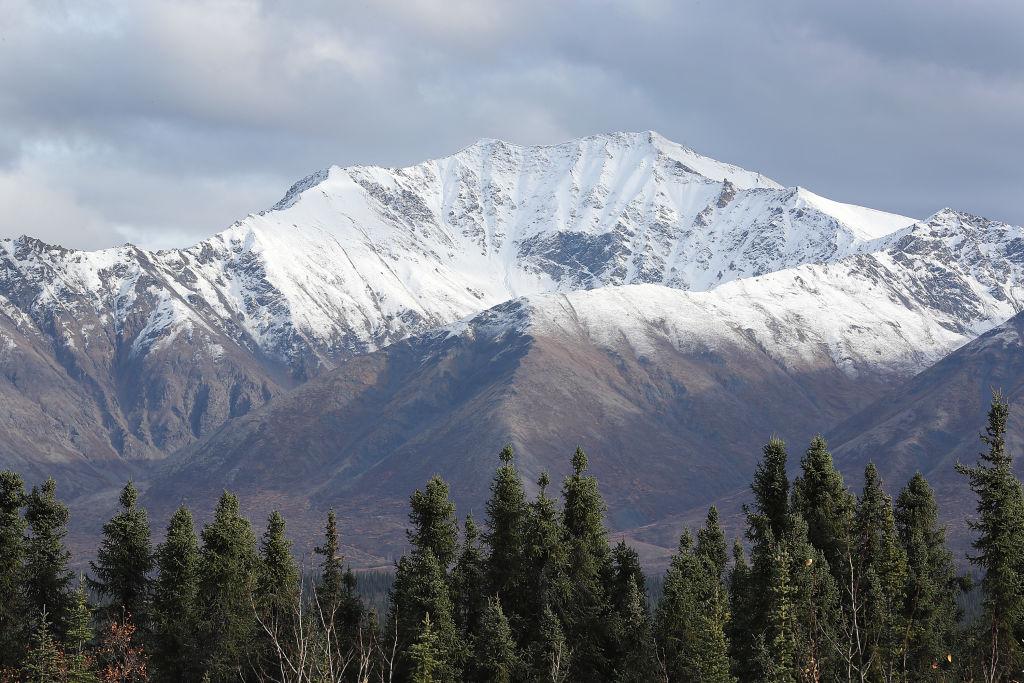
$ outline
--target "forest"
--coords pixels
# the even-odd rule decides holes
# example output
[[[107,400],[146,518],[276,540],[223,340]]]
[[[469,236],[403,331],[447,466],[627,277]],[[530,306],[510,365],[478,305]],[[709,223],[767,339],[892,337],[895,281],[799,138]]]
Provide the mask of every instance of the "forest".
[[[342,557],[336,513],[327,510],[323,534],[309,563],[297,560],[281,514],[273,512],[259,535],[231,492],[223,492],[209,521],[198,530],[191,511],[183,506],[172,515],[158,544],[153,539],[148,515],[133,484],[127,483],[87,571],[76,576],[65,540],[70,515],[52,479],[27,491],[19,475],[0,473],[0,680],[33,682],[238,681],[322,682],[459,681],[761,681],[775,683],[826,681],[1019,681],[1024,660],[1024,493],[1005,443],[1009,405],[998,393],[990,406],[977,463],[956,465],[977,504],[968,524],[974,535],[969,578],[948,546],[934,492],[919,473],[890,498],[873,463],[867,466],[857,492],[848,489],[822,437],[815,437],[802,455],[795,480],[787,475],[787,446],[776,437],[768,441],[753,477],[744,538],[728,543],[714,506],[699,529],[684,529],[653,601],[637,552],[624,542],[610,543],[601,493],[581,448],[572,455],[572,472],[555,492],[547,474],[540,475],[537,495],[528,497],[511,446],[501,450],[483,520],[459,519],[445,480],[435,476],[409,498],[408,552],[396,562],[385,606],[370,606],[359,590],[360,577]],[[968,615],[962,610],[967,592],[975,597]]]

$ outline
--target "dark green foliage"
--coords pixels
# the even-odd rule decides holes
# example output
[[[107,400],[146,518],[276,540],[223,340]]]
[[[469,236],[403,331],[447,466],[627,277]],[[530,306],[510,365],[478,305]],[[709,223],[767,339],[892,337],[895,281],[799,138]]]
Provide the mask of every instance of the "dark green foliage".
[[[64,639],[74,602],[70,584],[73,575],[68,567],[70,555],[64,544],[69,518],[68,508],[56,498],[56,482],[51,477],[41,486],[33,488],[27,498],[25,509],[25,520],[29,526],[26,541],[25,584],[29,614],[39,614],[45,611],[51,623],[53,634],[60,640]]]
[[[6,667],[14,667],[20,660],[27,643],[26,618],[27,606],[25,596],[24,571],[25,553],[25,523],[21,516],[21,509],[25,502],[24,482],[18,475],[10,471],[0,471],[0,594],[3,598],[0,602],[0,670]]]
[[[225,491],[216,507],[213,520],[205,526],[201,534],[202,544],[200,555],[198,604],[200,641],[200,650],[206,670],[214,681],[237,679],[248,667],[248,650],[256,635],[258,626],[255,617],[253,590],[256,584],[259,561],[256,549],[256,540],[248,520],[241,516],[237,497]]]
[[[957,470],[966,477],[977,498],[977,518],[967,522],[978,535],[973,545],[977,552],[969,560],[984,572],[981,585],[984,596],[983,614],[979,637],[978,649],[982,653],[982,666],[986,679],[1001,680],[1022,669],[1024,658],[1021,637],[1024,633],[1024,502],[1021,484],[1012,471],[1012,455],[1006,449],[1005,435],[1010,406],[998,392],[992,400],[985,434],[981,438],[988,450],[980,454],[976,466],[957,465]]]
[[[157,679],[163,681],[198,680],[202,671],[197,653],[199,646],[196,629],[199,615],[198,597],[200,572],[200,556],[192,515],[187,508],[181,507],[172,516],[168,526],[165,540],[157,549],[155,556],[157,576],[154,582],[151,609],[151,655]]]
[[[572,459],[574,473],[563,482],[563,524],[566,553],[566,575],[569,594],[566,604],[562,606],[566,637],[575,652],[571,665],[571,678],[578,680],[597,680],[608,677],[610,670],[608,658],[610,636],[607,616],[610,606],[606,585],[611,573],[611,560],[604,522],[605,504],[600,495],[596,479],[583,473],[587,467],[587,456],[578,447]]]
[[[872,463],[866,467],[863,491],[858,501],[854,531],[855,554],[854,561],[856,577],[854,584],[857,612],[855,616],[859,621],[859,671],[872,671],[872,678],[891,680],[902,672],[902,651],[905,630],[902,618],[907,571],[906,556],[897,536],[892,501],[884,491],[876,468]]]
[[[784,534],[788,523],[789,507],[789,482],[786,470],[787,454],[785,442],[774,436],[763,448],[763,456],[756,469],[751,487],[754,495],[755,512],[763,517],[776,538],[781,538]]]
[[[455,620],[468,642],[479,632],[480,623],[487,606],[486,564],[479,543],[479,531],[471,515],[467,516],[465,522],[464,538],[461,551],[453,572],[452,578],[454,597]]]
[[[65,667],[64,656],[52,632],[47,612],[43,610],[38,617],[30,642],[30,646],[22,666],[22,680],[26,683],[56,683],[64,678]]]
[[[723,582],[728,558],[725,537],[720,525],[719,514],[715,506],[711,506],[708,511],[705,526],[698,532],[695,550],[696,555],[707,560],[711,567],[715,576],[719,582]]]
[[[410,500],[410,522],[411,528],[407,533],[411,545],[421,552],[429,550],[441,566],[447,569],[454,561],[457,548],[457,524],[454,505],[449,498],[449,489],[447,483],[438,476],[433,476],[423,491],[416,490]]]
[[[415,683],[433,683],[445,680],[442,670],[442,654],[438,639],[431,622],[430,615],[426,614],[423,619],[415,641],[409,648],[409,658],[412,666],[411,681]]]
[[[99,680],[91,669],[93,664],[92,659],[88,652],[88,648],[94,637],[92,626],[92,613],[87,600],[84,577],[80,577],[74,597],[74,605],[70,619],[66,640],[65,657],[68,683],[92,683]]]
[[[137,505],[138,492],[130,481],[122,490],[119,500],[121,511],[104,525],[102,542],[97,552],[97,560],[89,564],[94,576],[88,580],[91,589],[106,600],[100,611],[105,620],[122,619],[125,614],[130,615],[134,623],[141,626],[146,624],[150,585],[150,575],[153,565],[153,557],[147,511]]]
[[[839,584],[844,584],[849,572],[849,565],[852,552],[852,541],[851,536],[855,503],[854,499],[845,486],[842,476],[835,467],[824,438],[819,435],[814,438],[801,461],[801,475],[793,484],[793,507],[806,521],[808,538],[812,545],[823,552]]]
[[[664,592],[656,611],[655,622],[661,657],[669,680],[689,681],[728,682],[735,680],[731,675],[726,630],[729,605],[714,562],[709,556],[697,553],[690,533],[687,529],[681,536],[678,551],[673,557],[665,579]]]
[[[442,680],[458,679],[465,659],[465,647],[455,622],[452,586],[448,571],[455,558],[457,539],[454,504],[448,499],[448,485],[436,475],[429,481],[425,491],[415,491],[410,500],[410,529],[407,533],[414,550],[411,554],[400,559],[397,565],[388,623],[396,623],[400,647],[407,648],[423,639],[424,619],[429,615],[431,646],[436,653],[436,667],[430,670]],[[400,662],[399,672],[413,672],[415,662],[411,655]],[[437,551],[443,553],[444,560],[439,558]]]
[[[430,643],[434,666],[431,670],[440,680],[453,680],[459,677],[465,656],[464,646],[454,620],[450,591],[446,574],[431,550],[427,549],[402,558],[398,562],[392,597],[392,613],[387,623],[397,623],[399,643],[400,648],[408,648],[423,639],[424,622],[429,616],[430,626]],[[410,649],[410,655],[398,670],[410,672],[415,669],[417,662]]]
[[[501,464],[497,470],[491,485],[491,495],[486,504],[486,530],[482,538],[488,549],[487,562],[487,577],[490,594],[497,596],[506,612],[512,618],[517,620],[522,604],[517,598],[523,583],[523,553],[525,526],[527,511],[526,497],[518,471],[515,466],[512,446],[506,446],[499,455]]]
[[[560,517],[554,500],[547,495],[548,476],[543,472],[538,480],[539,490],[537,498],[529,503],[526,524],[524,587],[519,597],[524,605],[522,612],[527,616],[520,641],[536,667],[545,672],[548,666],[547,653],[550,646],[551,627],[545,635],[544,617],[549,611],[554,619],[554,609],[561,610],[568,599],[567,557]],[[568,655],[561,660],[564,667],[568,665]],[[560,623],[557,630],[565,639]]]
[[[895,518],[899,537],[907,555],[907,578],[902,616],[906,631],[906,659],[903,675],[911,679],[923,679],[932,672],[932,665],[945,660],[952,651],[957,633],[958,612],[956,598],[959,586],[955,572],[952,554],[946,546],[945,529],[939,525],[937,504],[932,490],[922,475],[918,472],[901,492],[896,501]]]
[[[285,535],[286,523],[280,512],[275,510],[269,516],[266,530],[260,543],[259,566],[257,571],[254,608],[260,623],[256,638],[263,641],[256,666],[262,671],[274,671],[278,669],[281,657],[293,657],[297,654],[295,631],[301,627],[299,623],[300,609],[300,578],[299,571],[291,552],[291,543]],[[277,652],[280,647],[284,652]]]
[[[769,683],[796,683],[798,668],[796,658],[797,647],[795,597],[791,581],[792,559],[784,541],[776,543],[771,553],[765,599],[767,610],[764,630],[756,638],[759,650],[760,668],[763,673],[763,680]]]
[[[479,626],[479,633],[475,639],[472,657],[472,667],[468,674],[468,680],[483,681],[492,681],[496,683],[508,683],[519,678],[522,668],[522,662],[509,623],[502,610],[500,601],[495,598],[489,598]]]
[[[332,508],[328,513],[325,529],[324,543],[316,547],[314,552],[322,558],[319,569],[320,573],[317,585],[317,600],[319,604],[318,609],[324,613],[326,621],[333,621],[342,603],[344,588],[344,574],[343,559],[340,552],[340,546],[336,515]]]

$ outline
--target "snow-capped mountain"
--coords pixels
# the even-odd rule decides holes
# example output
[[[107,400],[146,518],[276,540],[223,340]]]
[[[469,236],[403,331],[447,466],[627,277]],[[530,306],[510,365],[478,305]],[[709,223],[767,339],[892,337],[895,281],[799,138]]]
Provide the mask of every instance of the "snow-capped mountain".
[[[72,251],[26,238],[0,241],[0,362],[7,413],[0,415],[0,429],[18,434],[0,458],[88,459],[162,457],[344,360],[465,317],[519,296],[646,282],[688,291],[723,291],[722,307],[776,296],[776,288],[791,288],[796,297],[834,289],[846,296],[825,313],[837,317],[834,348],[859,348],[874,323],[856,322],[866,311],[864,292],[885,291],[884,306],[936,314],[933,321],[893,322],[904,368],[918,368],[958,343],[1002,321],[1021,307],[1021,229],[945,210],[921,224],[909,218],[839,203],[708,158],[650,132],[600,135],[547,147],[523,147],[487,139],[445,158],[401,169],[371,167],[329,168],[298,182],[279,203],[188,249],[153,252],[129,246],[95,252]],[[748,279],[794,268],[798,277],[770,285]],[[800,333],[781,322],[776,345]]]

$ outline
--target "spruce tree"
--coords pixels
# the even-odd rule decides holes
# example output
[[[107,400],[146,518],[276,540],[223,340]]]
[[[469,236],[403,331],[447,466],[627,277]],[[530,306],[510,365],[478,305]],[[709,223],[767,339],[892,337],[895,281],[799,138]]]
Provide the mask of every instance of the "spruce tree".
[[[455,518],[455,507],[448,497],[448,486],[441,478],[434,476],[423,491],[416,490],[410,498],[410,529],[406,532],[414,551],[398,561],[391,597],[391,613],[387,622],[397,624],[400,648],[407,648],[415,641],[423,626],[423,620],[429,613],[431,622],[431,633],[437,644],[439,674],[443,679],[458,678],[466,656],[465,647],[457,628],[454,617],[452,582],[448,572],[454,560],[457,549],[457,530]],[[407,657],[400,665],[400,671],[411,672],[412,662]],[[438,557],[438,552],[442,553],[443,560]]]
[[[540,635],[538,639],[531,669],[533,679],[561,683],[570,680],[570,667],[573,657],[573,651],[566,637],[561,621],[549,605],[545,605],[540,613],[539,628]]]
[[[520,598],[524,605],[526,620],[520,640],[535,676],[546,676],[552,664],[551,656],[556,658],[563,676],[569,663],[568,648],[562,647],[565,636],[563,625],[557,614],[562,612],[568,600],[567,556],[560,516],[554,500],[546,494],[550,481],[548,475],[543,472],[538,479],[539,490],[536,498],[529,503],[526,527],[524,586]],[[556,629],[551,620],[559,622]]]
[[[957,465],[957,471],[967,477],[972,490],[978,498],[976,519],[968,521],[968,526],[978,534],[973,544],[976,553],[969,560],[984,572],[981,584],[983,595],[983,616],[979,647],[985,679],[991,681],[1004,680],[1020,671],[1024,664],[1024,652],[1021,645],[1024,617],[1024,575],[1022,571],[1022,554],[1024,547],[1024,496],[1020,482],[1013,472],[1011,455],[1006,447],[1005,434],[1009,411],[1008,403],[1000,393],[995,393],[991,404],[985,433],[981,438],[988,450],[981,453],[975,466]]]
[[[860,620],[860,670],[874,672],[872,677],[891,681],[901,673],[904,626],[902,620],[904,593],[907,572],[906,557],[897,535],[891,498],[884,491],[876,467],[870,462],[865,471],[864,489],[858,501],[854,529],[856,579],[855,584],[860,612],[853,616]]]
[[[902,617],[905,627],[905,657],[902,676],[910,680],[926,679],[934,671],[933,666],[944,660],[953,651],[959,615],[955,597],[959,587],[952,554],[947,547],[945,529],[939,525],[938,510],[933,491],[921,474],[917,473],[900,493],[896,502],[895,517],[898,534],[906,553],[908,570]]]
[[[266,530],[261,541],[255,593],[255,607],[262,626],[257,632],[262,651],[257,653],[262,659],[258,666],[266,667],[266,671],[278,670],[281,656],[294,657],[295,635],[300,614],[300,579],[299,570],[291,553],[291,543],[286,536],[286,523],[279,511],[275,510],[269,516]],[[272,633],[276,643],[272,641],[268,630]]]
[[[801,475],[793,484],[793,507],[803,518],[807,525],[807,536],[812,545],[823,552],[839,585],[846,585],[849,575],[849,566],[853,552],[851,535],[855,502],[853,497],[846,488],[842,476],[836,468],[824,438],[820,436],[815,436],[801,461]]]
[[[728,577],[728,588],[730,612],[731,617],[727,625],[727,633],[729,645],[729,653],[734,676],[741,680],[750,680],[755,679],[759,664],[757,658],[756,645],[750,635],[756,631],[753,627],[753,613],[754,595],[751,589],[752,581],[751,569],[747,561],[742,544],[738,538],[734,541],[732,554],[733,560]]]
[[[409,647],[409,655],[412,666],[411,679],[412,683],[438,683],[445,680],[442,672],[441,653],[438,639],[431,622],[430,615],[426,614],[423,618],[415,642]]]
[[[202,672],[201,663],[197,655],[200,645],[197,634],[199,609],[198,603],[200,555],[191,512],[184,506],[175,511],[168,524],[165,541],[158,547],[155,556],[157,576],[154,582],[151,609],[151,635],[149,649],[154,667],[153,673],[156,680],[169,682],[200,679]]]
[[[145,509],[137,506],[138,491],[130,481],[123,489],[119,498],[121,510],[103,526],[103,536],[95,562],[89,562],[94,576],[88,579],[89,587],[106,600],[100,612],[106,620],[122,619],[125,614],[131,615],[133,622],[138,625],[146,625],[150,585],[153,560],[148,517]]]
[[[587,468],[587,455],[578,447],[572,459],[573,473],[563,483],[563,524],[567,554],[567,580],[570,593],[565,608],[566,636],[576,652],[572,662],[571,677],[580,680],[606,679],[610,674],[610,667],[607,657],[610,641],[607,616],[611,607],[605,585],[611,573],[610,553],[604,523],[605,504],[600,495],[596,479],[584,473]]]
[[[99,679],[92,670],[93,659],[89,654],[87,649],[94,637],[92,626],[92,611],[89,606],[85,589],[86,582],[84,577],[80,577],[74,597],[74,605],[70,619],[66,640],[67,642],[65,658],[67,683],[98,683]]]
[[[719,514],[715,506],[711,506],[708,511],[704,528],[698,531],[695,553],[708,561],[712,568],[715,576],[720,583],[724,580],[728,559],[725,535],[721,529]]]
[[[433,476],[423,491],[416,490],[410,500],[410,522],[411,528],[407,533],[411,545],[421,552],[430,550],[441,567],[448,569],[454,561],[458,543],[457,521],[455,515],[455,507],[449,498],[449,488],[446,482],[438,476]]]
[[[462,548],[454,568],[452,576],[454,599],[455,620],[467,641],[471,641],[479,631],[480,623],[487,606],[487,597],[486,564],[479,543],[479,532],[472,516],[466,516]]]
[[[796,631],[795,665],[799,680],[834,680],[846,674],[845,666],[839,659],[845,621],[843,617],[840,590],[822,551],[814,547],[808,539],[806,523],[798,512],[790,517],[785,543],[791,561],[790,584]]]
[[[613,635],[616,648],[616,655],[613,660],[613,680],[623,683],[642,683],[657,679],[657,656],[652,622],[646,596],[635,573],[629,573],[626,586],[622,595],[617,597],[616,613],[613,622]]]
[[[241,516],[237,496],[224,491],[215,509],[213,520],[202,529],[201,540],[198,605],[200,614],[201,650],[206,670],[214,681],[237,679],[248,667],[248,649],[258,629],[252,604],[259,563],[255,536],[248,520]]]
[[[61,641],[66,632],[74,601],[70,585],[73,576],[69,568],[70,554],[63,543],[70,515],[67,507],[56,498],[56,482],[51,477],[41,486],[33,487],[26,501],[25,514],[28,530],[25,542],[26,557],[25,572],[25,590],[30,610],[35,614],[45,611],[51,624],[48,629]]]
[[[336,515],[332,508],[327,518],[323,545],[315,547],[314,552],[322,557],[320,565],[320,575],[316,585],[316,604],[315,609],[319,610],[318,618],[322,618],[325,623],[331,625],[336,632],[340,647],[342,652],[347,652],[355,645],[365,621],[365,607],[356,589],[356,578],[351,569],[344,567],[344,558],[341,553]]]
[[[489,598],[481,620],[479,634],[474,640],[471,673],[467,680],[491,681],[498,683],[508,683],[521,677],[522,662],[508,621],[497,598]]]
[[[728,617],[728,606],[715,564],[707,555],[697,555],[690,532],[685,529],[680,539],[678,551],[673,557],[665,577],[664,592],[656,610],[655,626],[661,658],[669,680],[704,681],[711,683],[730,683],[735,680],[731,674],[725,630]]]
[[[431,550],[427,548],[400,559],[397,566],[395,580],[392,590],[390,623],[397,623],[399,648],[405,650],[423,638],[424,620],[429,616],[431,624],[430,633],[436,666],[432,671],[440,680],[455,680],[460,677],[466,654],[465,647],[455,624],[448,577]],[[410,649],[409,656],[399,663],[399,673],[407,674],[415,669],[417,660]]]
[[[314,552],[322,557],[319,568],[320,574],[317,586],[317,599],[325,615],[325,621],[331,621],[340,605],[342,600],[343,586],[343,559],[341,555],[336,515],[332,508],[328,513],[323,544],[315,548]]]
[[[785,443],[777,437],[772,437],[763,448],[763,456],[757,467],[751,487],[754,495],[754,512],[762,516],[776,538],[782,538],[787,527],[789,515],[789,483],[786,468],[788,458]]]
[[[523,586],[524,530],[527,512],[526,498],[519,472],[515,466],[512,447],[508,445],[499,453],[500,463],[491,485],[491,495],[486,504],[486,529],[483,539],[487,549],[487,575],[489,594],[496,595],[501,602],[505,611],[514,622],[519,620],[522,604],[517,597]]]
[[[48,614],[44,608],[37,618],[30,641],[30,647],[25,657],[21,671],[22,676],[21,680],[27,683],[56,683],[63,680],[66,668],[64,655],[52,632]]]
[[[791,558],[785,543],[781,541],[776,543],[772,553],[766,599],[767,611],[764,630],[755,637],[759,651],[760,667],[765,683],[794,683],[798,681],[796,618],[794,603],[794,591],[791,581]],[[756,635],[748,633],[747,638]]]
[[[26,603],[24,573],[25,553],[25,524],[20,512],[25,502],[24,482],[16,473],[0,470],[0,594],[3,598],[0,602],[0,670],[15,667],[23,656],[27,641],[28,608]]]

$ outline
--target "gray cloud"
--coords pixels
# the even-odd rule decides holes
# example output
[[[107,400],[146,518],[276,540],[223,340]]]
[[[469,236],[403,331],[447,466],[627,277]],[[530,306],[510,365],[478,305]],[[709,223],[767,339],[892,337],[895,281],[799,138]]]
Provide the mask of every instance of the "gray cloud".
[[[787,184],[801,184],[834,198],[922,217],[947,205],[1023,224],[1024,70],[1024,5],[1016,0],[866,0],[857,4],[788,0],[577,2],[465,0],[141,1],[136,2],[0,0],[0,237],[28,233],[76,247],[101,247],[129,240],[149,246],[187,245],[275,202],[293,180],[330,163],[402,165],[453,152],[480,137],[499,137],[522,143],[548,143],[600,131],[653,129],[709,155],[764,172]]]

